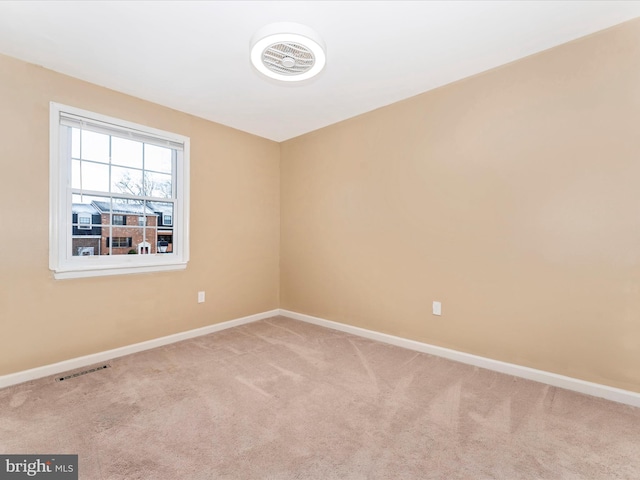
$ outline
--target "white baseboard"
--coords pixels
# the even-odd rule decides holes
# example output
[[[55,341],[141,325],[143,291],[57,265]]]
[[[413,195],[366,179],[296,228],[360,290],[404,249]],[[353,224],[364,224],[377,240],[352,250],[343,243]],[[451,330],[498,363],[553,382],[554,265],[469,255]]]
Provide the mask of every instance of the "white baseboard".
[[[211,325],[150,340],[110,350],[71,359],[11,374],[0,376],[0,388],[6,387],[24,382],[73,370],[138,352],[196,337],[279,315],[280,311],[277,309]]]
[[[308,315],[280,309],[280,315],[359,336],[413,350],[498,372],[593,396],[636,407],[640,407],[640,393],[621,389],[531,368],[466,353],[365,329],[336,322]]]
[[[634,392],[522,366],[462,352],[378,332],[283,309],[276,309],[159,338],[89,355],[6,375],[0,377],[0,388],[77,369],[123,356],[242,325],[279,315],[382,342],[502,373],[601,398],[640,408],[640,393]]]

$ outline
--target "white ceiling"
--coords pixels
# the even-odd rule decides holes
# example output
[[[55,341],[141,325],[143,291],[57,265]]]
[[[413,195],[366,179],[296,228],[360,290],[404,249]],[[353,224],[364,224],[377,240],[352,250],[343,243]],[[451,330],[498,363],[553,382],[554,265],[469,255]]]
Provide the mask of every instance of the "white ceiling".
[[[279,142],[354,116],[640,16],[640,1],[570,1],[283,1],[136,1],[120,2],[0,1],[0,52],[73,76]],[[264,80],[249,64],[249,46],[252,35],[266,24],[285,21],[302,23],[314,29],[327,43],[327,67],[318,77],[300,86]]]

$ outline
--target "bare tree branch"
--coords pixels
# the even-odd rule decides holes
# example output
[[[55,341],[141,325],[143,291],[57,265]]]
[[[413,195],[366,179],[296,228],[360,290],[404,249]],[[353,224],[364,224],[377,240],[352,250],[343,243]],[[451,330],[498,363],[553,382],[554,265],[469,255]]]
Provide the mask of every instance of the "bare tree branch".
[[[123,193],[126,193],[138,196],[169,198],[171,197],[171,181],[157,181],[150,173],[145,172],[142,184],[139,182],[133,180],[128,172],[125,172],[122,176],[120,180],[115,183],[115,187]]]

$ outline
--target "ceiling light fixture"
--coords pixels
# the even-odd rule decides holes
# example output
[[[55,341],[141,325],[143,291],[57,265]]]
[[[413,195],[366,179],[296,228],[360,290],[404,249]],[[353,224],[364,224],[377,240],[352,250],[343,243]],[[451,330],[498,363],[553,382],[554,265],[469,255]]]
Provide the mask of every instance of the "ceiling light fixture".
[[[325,46],[317,33],[308,27],[300,24],[288,22],[281,22],[268,25],[259,30],[251,39],[251,62],[258,71],[269,78],[287,82],[292,82],[306,80],[315,76],[324,68],[326,61]]]

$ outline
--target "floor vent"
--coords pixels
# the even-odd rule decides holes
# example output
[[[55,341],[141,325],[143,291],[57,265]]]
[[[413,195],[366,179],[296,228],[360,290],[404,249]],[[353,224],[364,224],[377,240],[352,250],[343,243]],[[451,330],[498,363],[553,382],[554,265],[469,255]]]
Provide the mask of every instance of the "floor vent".
[[[61,377],[56,377],[56,382],[59,382],[74,378],[88,374],[103,370],[111,367],[110,366],[109,364],[104,364],[97,367],[75,373]]]

